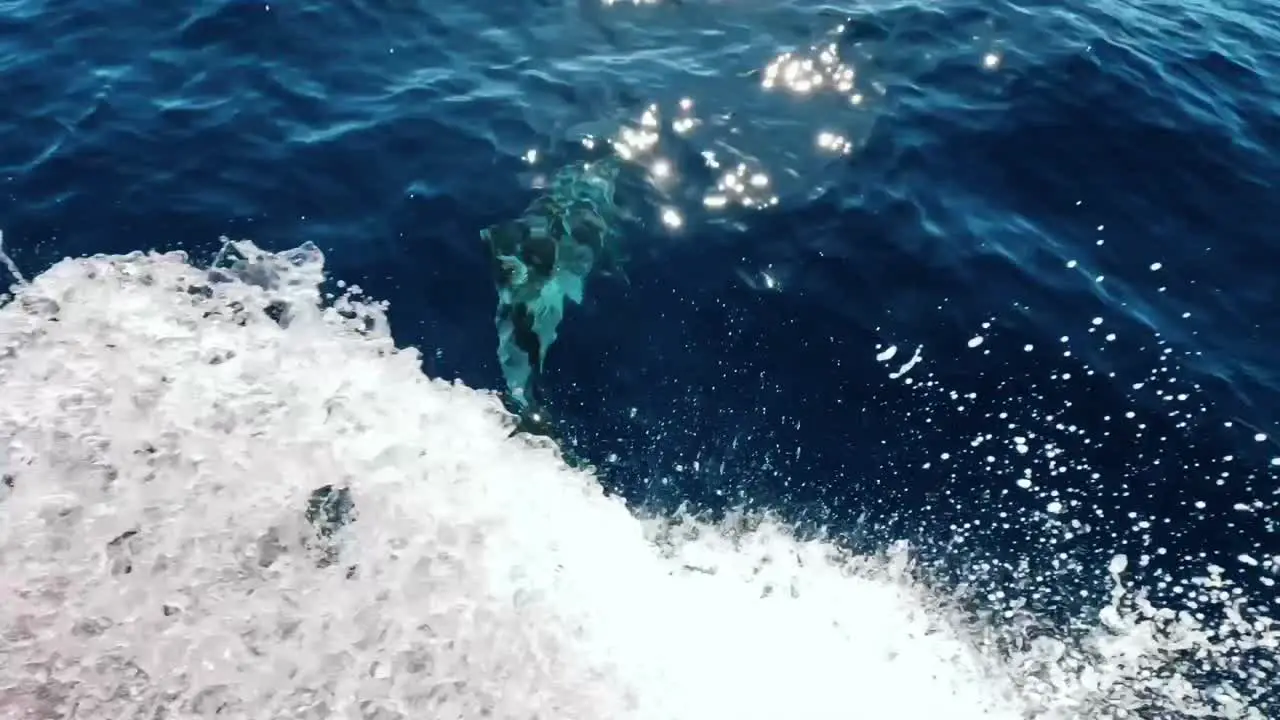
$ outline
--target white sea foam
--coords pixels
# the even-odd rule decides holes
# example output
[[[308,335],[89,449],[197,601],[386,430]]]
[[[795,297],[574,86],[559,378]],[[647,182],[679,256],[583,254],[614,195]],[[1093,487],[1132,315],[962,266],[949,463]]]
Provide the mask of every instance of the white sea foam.
[[[311,246],[271,256],[248,243],[232,243],[213,277],[175,253],[65,260],[22,285],[0,312],[0,469],[14,487],[0,490],[0,718],[495,718],[725,719],[1125,717],[1130,708],[1261,719],[1247,699],[1272,676],[1237,657],[1250,647],[1274,662],[1274,632],[1259,619],[1237,615],[1211,635],[1117,590],[1115,606],[1082,641],[1026,620],[1018,634],[967,621],[913,573],[908,549],[894,545],[878,557],[856,557],[823,540],[800,540],[776,519],[738,517],[719,523],[637,517],[603,491],[591,474],[567,468],[547,442],[510,434],[511,421],[493,395],[422,376],[417,350],[395,348],[381,306],[349,296],[322,303],[323,256]],[[324,566],[304,513],[310,492],[323,485],[349,487],[359,516],[339,533],[339,565]],[[1183,672],[1196,666],[1225,667],[1231,684],[1191,688]],[[1243,600],[1224,591],[1221,606]]]

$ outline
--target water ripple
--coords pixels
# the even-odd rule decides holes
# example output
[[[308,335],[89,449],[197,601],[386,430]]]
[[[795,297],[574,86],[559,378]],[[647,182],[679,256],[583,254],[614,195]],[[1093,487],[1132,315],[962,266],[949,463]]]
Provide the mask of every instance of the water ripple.
[[[18,0],[0,11],[0,86],[6,90],[0,149],[0,225],[20,268],[40,268],[65,254],[124,251],[146,244],[210,255],[223,232],[286,248],[308,239],[328,250],[331,268],[390,299],[399,341],[424,345],[428,372],[491,388],[500,384],[490,333],[493,298],[478,230],[518,214],[548,175],[565,164],[620,151],[633,161],[618,198],[644,225],[630,234],[632,286],[602,280],[563,325],[548,379],[570,441],[610,471],[608,482],[635,502],[719,508],[743,498],[877,541],[906,535],[929,546],[942,573],[994,593],[1025,565],[1048,566],[1032,592],[1041,611],[1085,615],[1098,607],[1067,600],[1056,584],[1097,592],[1120,545],[1150,556],[1134,573],[1147,579],[1274,548],[1275,466],[1280,409],[1276,324],[1280,165],[1280,13],[1271,5],[1240,0],[1223,3],[869,2],[853,8],[806,1],[603,3],[207,2],[185,5]]]

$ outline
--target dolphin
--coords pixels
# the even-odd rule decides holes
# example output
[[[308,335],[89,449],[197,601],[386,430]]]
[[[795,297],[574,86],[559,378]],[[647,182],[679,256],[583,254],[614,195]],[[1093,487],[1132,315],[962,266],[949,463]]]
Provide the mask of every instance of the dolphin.
[[[539,411],[538,390],[548,350],[556,339],[567,301],[582,304],[586,280],[594,272],[626,278],[622,268],[623,256],[619,249],[620,227],[630,216],[615,203],[615,190],[621,166],[619,158],[612,157],[563,167],[553,176],[543,194],[534,199],[518,218],[504,221],[480,231],[489,252],[498,301],[495,319],[498,337],[498,355],[510,399],[519,414]]]

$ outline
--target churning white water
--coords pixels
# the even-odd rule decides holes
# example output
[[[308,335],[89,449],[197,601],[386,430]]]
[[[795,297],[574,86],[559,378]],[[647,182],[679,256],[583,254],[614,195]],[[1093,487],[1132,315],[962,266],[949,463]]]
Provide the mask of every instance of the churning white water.
[[[881,557],[856,557],[823,540],[800,540],[774,519],[740,517],[721,524],[636,516],[603,492],[592,474],[567,468],[549,442],[510,435],[511,421],[494,395],[424,377],[417,350],[395,348],[381,306],[352,295],[322,298],[323,257],[313,246],[271,255],[248,243],[232,243],[215,271],[196,268],[178,253],[66,260],[21,285],[0,314],[0,654],[0,718],[353,718],[666,720],[1064,718],[1200,716],[1263,718],[1248,700],[1273,679],[1276,633],[1267,620],[1229,612],[1226,626],[1206,628],[1117,592],[1115,605],[1082,640],[1045,628],[1011,639],[964,617],[915,576],[907,547],[889,547]],[[350,489],[355,517],[327,542],[306,518],[309,496],[323,485]],[[1221,669],[1213,686],[1191,685],[1184,669]],[[1230,609],[1240,594],[1228,588],[1208,601]]]

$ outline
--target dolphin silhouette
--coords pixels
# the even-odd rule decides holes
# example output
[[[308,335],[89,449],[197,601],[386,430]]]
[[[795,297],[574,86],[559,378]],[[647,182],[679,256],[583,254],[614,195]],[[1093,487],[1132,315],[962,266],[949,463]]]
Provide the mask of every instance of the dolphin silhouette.
[[[539,409],[537,396],[548,350],[556,340],[566,301],[581,305],[587,278],[595,271],[625,278],[619,246],[620,227],[629,216],[615,203],[616,183],[621,166],[618,158],[610,158],[571,165],[559,170],[551,179],[545,192],[533,200],[520,217],[490,226],[479,233],[490,253],[498,300],[495,320],[498,336],[498,355],[511,400],[520,413]]]

